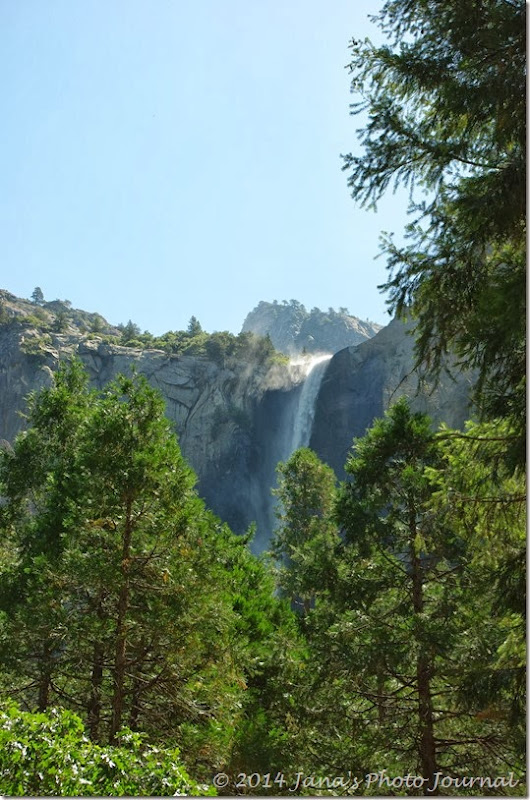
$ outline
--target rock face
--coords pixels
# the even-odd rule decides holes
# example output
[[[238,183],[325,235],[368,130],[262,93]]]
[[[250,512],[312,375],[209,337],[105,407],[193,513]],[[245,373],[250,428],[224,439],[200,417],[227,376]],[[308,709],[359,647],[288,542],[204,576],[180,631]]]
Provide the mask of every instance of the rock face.
[[[341,476],[354,436],[362,436],[367,428],[399,395],[409,394],[414,408],[428,412],[435,419],[459,428],[468,416],[469,379],[461,375],[455,383],[448,378],[430,395],[426,386],[418,395],[418,379],[413,373],[413,341],[402,324],[395,321],[364,343],[341,350],[328,361],[314,356],[287,364],[227,361],[223,366],[204,357],[170,355],[160,350],[118,346],[74,331],[44,334],[16,321],[0,324],[0,439],[11,441],[24,425],[25,398],[29,392],[50,384],[60,361],[77,354],[86,367],[92,387],[102,388],[118,374],[130,374],[134,366],[165,398],[167,416],[174,424],[184,456],[198,475],[198,491],[212,510],[235,531],[243,534],[253,520],[258,524],[254,550],[265,550],[274,526],[274,509],[270,489],[276,484],[276,463],[287,460],[295,446],[308,445]],[[310,393],[309,381],[318,378],[319,382]]]
[[[382,416],[385,410],[402,395],[408,395],[414,410],[429,414],[435,423],[444,422],[455,428],[461,427],[470,414],[469,399],[471,380],[469,375],[460,374],[454,379],[443,375],[437,387],[420,382],[417,373],[413,372],[414,356],[414,340],[409,334],[411,328],[395,319],[371,339],[359,345],[342,350],[332,358],[320,387],[310,444],[323,460],[331,466],[339,477],[344,477],[344,468],[354,437],[362,437],[375,418]]]
[[[77,355],[86,367],[92,387],[101,388],[119,374],[130,374],[133,367],[161,392],[165,400],[167,416],[174,424],[184,456],[199,476],[198,491],[212,509],[237,532],[244,532],[252,521],[256,521],[259,528],[256,547],[261,550],[272,526],[268,488],[273,484],[277,457],[284,458],[282,444],[296,400],[304,375],[286,365],[274,364],[267,367],[241,363],[223,368],[205,358],[168,355],[162,351],[127,348],[87,339],[75,334],[48,334],[44,338],[36,331],[11,324],[0,326],[0,439],[11,441],[24,426],[25,397],[30,392],[51,384],[53,375],[61,360]]]
[[[256,308],[247,315],[242,328],[243,332],[251,332],[263,336],[269,335],[274,346],[278,350],[290,356],[303,353],[335,353],[348,346],[358,344],[374,336],[381,326],[367,321],[364,322],[350,314],[346,309],[322,311],[316,307],[309,313],[301,303],[291,299],[290,303],[276,303],[260,302]]]

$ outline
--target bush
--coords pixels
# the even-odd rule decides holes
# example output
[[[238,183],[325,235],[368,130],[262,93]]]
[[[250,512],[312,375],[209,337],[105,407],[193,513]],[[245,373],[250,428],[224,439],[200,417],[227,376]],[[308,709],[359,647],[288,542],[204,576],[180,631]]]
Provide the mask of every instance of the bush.
[[[26,336],[20,344],[20,350],[24,353],[29,356],[44,357],[44,351],[47,346],[51,346],[51,338],[49,334],[46,333],[41,336],[36,335]]]
[[[0,709],[0,794],[14,796],[160,796],[187,795],[200,796],[216,794],[212,788],[197,784],[191,780],[183,766],[177,749],[159,749],[147,744],[143,735],[124,729],[119,735],[119,744],[115,746],[101,746],[90,741],[85,734],[82,722],[74,713],[63,709],[52,709],[45,713],[22,712],[15,704]]]

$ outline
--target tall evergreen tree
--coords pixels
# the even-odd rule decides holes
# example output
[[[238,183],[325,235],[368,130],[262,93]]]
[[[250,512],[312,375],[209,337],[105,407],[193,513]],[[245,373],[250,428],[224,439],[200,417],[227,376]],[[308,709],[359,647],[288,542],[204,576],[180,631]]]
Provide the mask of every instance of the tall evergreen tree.
[[[375,204],[389,187],[403,184],[411,188],[411,212],[415,217],[408,230],[410,245],[397,248],[389,238],[384,245],[392,273],[385,287],[390,293],[390,308],[402,317],[411,312],[416,321],[417,360],[437,372],[448,349],[457,353],[462,365],[478,369],[476,401],[484,416],[510,416],[516,423],[519,436],[518,458],[524,458],[525,384],[525,242],[526,48],[525,3],[520,0],[493,0],[488,3],[460,0],[426,3],[421,0],[388,0],[375,19],[389,44],[377,46],[366,40],[352,42],[352,90],[357,99],[351,112],[368,111],[369,121],[360,132],[362,152],[344,157],[353,197],[365,204]],[[416,203],[412,192],[416,187],[427,190],[427,200]]]
[[[464,433],[443,428],[437,436],[441,458],[439,465],[427,471],[433,493],[431,506],[438,518],[466,543],[477,593],[483,593],[486,586],[491,602],[491,616],[487,624],[498,632],[489,642],[483,637],[482,646],[469,651],[467,671],[461,682],[460,695],[465,706],[484,716],[500,717],[508,722],[507,739],[524,755],[525,750],[526,584],[525,556],[526,546],[526,506],[525,473],[522,469],[511,470],[507,457],[511,441],[517,435],[506,420],[484,423],[468,422]]]
[[[236,621],[230,597],[215,590],[224,577],[219,567],[218,523],[193,492],[194,475],[184,461],[164,413],[163,399],[140,378],[119,378],[100,395],[88,390],[81,366],[75,362],[59,371],[54,385],[32,398],[29,430],[16,440],[13,453],[5,453],[1,465],[2,493],[6,500],[1,510],[2,528],[10,543],[2,567],[2,609],[4,613],[3,663],[12,676],[6,680],[10,694],[21,694],[29,706],[43,710],[53,701],[84,712],[92,738],[114,741],[121,726],[126,724],[161,737],[169,734],[179,738],[179,726],[203,726],[219,716],[228,723],[238,711],[242,688],[236,683],[242,669],[228,644]]]
[[[334,550],[338,543],[338,532],[332,517],[336,479],[332,469],[321,462],[316,454],[308,448],[300,448],[292,454],[288,461],[278,465],[279,485],[274,492],[279,499],[278,524],[273,537],[271,551],[278,561],[278,585],[294,606],[298,605],[306,615],[316,595],[330,579],[329,571],[332,567]]]
[[[32,301],[36,304],[41,306],[44,302],[44,295],[41,288],[40,287],[36,287],[33,291],[31,297]]]
[[[436,772],[457,776],[502,774],[506,762],[514,770],[522,766],[513,744],[508,745],[506,721],[484,713],[484,708],[462,703],[462,688],[470,677],[470,653],[492,651],[501,646],[505,635],[495,613],[491,588],[478,579],[473,559],[473,545],[444,517],[433,511],[432,490],[428,471],[442,466],[439,444],[425,415],[411,413],[404,398],[389,410],[384,419],[376,421],[363,439],[358,440],[346,468],[353,481],[342,488],[337,513],[344,530],[345,542],[334,589],[321,615],[321,640],[314,639],[327,668],[352,699],[348,713],[357,721],[357,738],[372,750],[370,771],[386,768],[398,774],[413,772],[425,778],[423,790],[438,794]],[[488,675],[485,661],[475,674]]]

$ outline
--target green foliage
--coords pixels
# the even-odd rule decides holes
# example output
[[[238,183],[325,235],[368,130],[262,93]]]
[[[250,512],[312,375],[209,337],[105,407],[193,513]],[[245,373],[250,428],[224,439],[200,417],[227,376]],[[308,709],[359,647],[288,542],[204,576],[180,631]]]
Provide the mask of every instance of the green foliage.
[[[49,316],[44,309],[40,308],[36,308],[33,313],[25,318],[28,324],[34,321],[35,326],[41,329],[48,328],[50,324],[50,320]]]
[[[362,203],[375,204],[392,184],[425,189],[429,199],[409,208],[416,218],[408,227],[409,246],[397,247],[388,237],[384,245],[392,274],[385,287],[390,293],[390,308],[403,317],[410,311],[416,322],[417,361],[438,373],[447,351],[455,351],[461,366],[477,368],[476,400],[483,417],[508,416],[517,423],[519,458],[524,459],[525,377],[525,218],[526,56],[525,3],[496,0],[483,6],[471,1],[430,4],[415,0],[388,0],[376,20],[390,44],[375,47],[369,40],[352,42],[352,89],[358,99],[351,112],[368,111],[370,121],[360,133],[364,154],[344,158],[353,196]]]
[[[370,121],[359,134],[365,152],[344,159],[353,196],[364,204],[375,205],[389,187],[402,184],[410,188],[410,212],[415,218],[407,230],[409,244],[398,248],[389,236],[383,241],[392,274],[385,286],[393,312],[416,319],[416,362],[438,376],[448,352],[456,353],[457,366],[476,370],[474,398],[482,423],[469,423],[464,434],[445,430],[433,442],[438,457],[423,470],[424,510],[444,535],[439,541],[454,583],[452,597],[464,626],[452,646],[453,672],[446,675],[460,723],[465,713],[476,715],[468,730],[469,742],[486,741],[471,731],[489,724],[492,737],[502,736],[503,750],[520,760],[524,735],[522,726],[524,554],[524,488],[521,471],[525,455],[525,302],[526,259],[525,242],[525,160],[526,110],[523,95],[526,74],[525,5],[519,0],[478,5],[472,2],[430,4],[412,0],[388,0],[376,19],[389,44],[375,47],[370,41],[352,43],[352,88],[358,99],[351,111],[368,111]],[[368,522],[366,500],[355,488],[342,499],[342,511],[363,530]],[[391,510],[386,510],[376,523],[381,535],[395,535]],[[434,627],[426,639],[439,659]],[[357,486],[361,462],[350,462]],[[423,189],[427,198],[416,204],[413,191]],[[444,654],[443,669],[436,665],[437,680],[450,660]],[[391,487],[380,481],[381,499]],[[465,757],[469,765],[477,755],[471,751]],[[504,732],[494,733],[495,720]],[[369,539],[362,546],[372,551]],[[371,501],[377,500],[372,484]]]
[[[307,614],[318,593],[326,586],[331,577],[334,552],[338,544],[338,533],[332,518],[336,479],[332,469],[321,462],[313,451],[307,448],[299,448],[286,463],[278,464],[279,486],[274,492],[279,499],[278,524],[271,543],[271,552],[280,563],[278,574],[278,585],[287,596]]]
[[[44,302],[44,295],[41,288],[40,287],[36,287],[33,291],[31,297],[32,301],[36,304],[41,306]]]
[[[214,567],[196,543],[214,523],[206,517],[192,489],[195,477],[183,461],[178,445],[163,414],[163,401],[141,378],[120,378],[100,395],[88,391],[81,367],[75,363],[57,374],[56,384],[33,398],[30,417],[33,427],[16,441],[13,454],[6,454],[2,466],[3,492],[7,500],[3,510],[3,524],[19,560],[3,571],[3,607],[6,612],[6,635],[17,630],[17,645],[4,651],[4,663],[12,672],[12,689],[25,675],[28,701],[44,709],[51,703],[82,696],[92,737],[113,739],[125,719],[148,730],[152,718],[161,715],[175,729],[183,712],[176,709],[188,694],[187,683],[205,670],[206,687],[212,658],[225,667],[226,681],[232,682],[230,660],[225,658],[202,622],[203,641],[196,639],[202,615],[229,628],[230,614],[202,582]],[[186,658],[175,656],[187,641]],[[165,726],[158,721],[159,736]],[[201,702],[209,701],[205,690]]]
[[[222,332],[215,332],[209,336],[204,345],[205,352],[208,358],[216,363],[220,366],[223,367],[228,359],[234,355],[236,348],[236,337],[226,331]]]
[[[203,332],[202,326],[196,317],[192,316],[188,324],[187,332],[192,338],[198,335]]]
[[[139,326],[130,320],[126,325],[120,324],[117,327],[121,334],[117,344],[124,346],[142,349],[155,346],[155,337],[147,331],[142,334]]]
[[[307,770],[337,771],[347,766],[359,774],[386,769],[393,775],[422,774],[432,790],[437,770],[454,775],[498,775],[509,769],[520,779],[525,765],[519,734],[510,721],[514,703],[520,703],[520,683],[512,671],[521,667],[515,611],[500,610],[491,574],[484,576],[484,561],[478,554],[480,544],[455,519],[450,507],[451,495],[441,488],[440,493],[448,502],[447,513],[440,513],[440,500],[434,485],[442,486],[447,467],[442,446],[426,416],[412,413],[404,397],[357,442],[346,468],[352,480],[341,488],[335,511],[343,535],[331,550],[307,552],[305,575],[314,574],[316,601],[306,612],[304,628],[309,646],[308,666],[296,692],[297,729],[291,740]],[[302,514],[313,506],[310,495],[299,494]],[[447,474],[450,486],[455,475]]]
[[[106,324],[104,318],[100,314],[94,313],[96,314],[91,315],[90,326],[90,331],[97,334],[103,332],[105,328]]]
[[[22,316],[10,317],[9,321],[14,322],[20,326],[36,328],[41,331],[50,331],[50,319],[41,308],[36,308],[35,313]]]
[[[68,317],[67,312],[63,311],[59,311],[55,316],[52,328],[54,332],[61,333],[65,332],[68,328]]]
[[[215,794],[213,788],[198,784],[191,780],[182,764],[178,749],[161,749],[148,744],[142,735],[125,729],[120,733],[117,746],[101,746],[89,741],[80,718],[68,710],[52,708],[46,713],[32,713],[21,711],[16,705],[9,705],[0,710],[0,792],[5,795],[28,796],[164,796],[185,795],[202,796]]]
[[[236,537],[208,511],[193,490],[195,476],[184,461],[164,413],[163,399],[141,377],[119,377],[101,392],[89,391],[81,363],[74,361],[60,368],[53,386],[30,397],[29,429],[17,438],[12,452],[4,452],[0,461],[1,490],[5,501],[0,511],[4,545],[0,565],[0,681],[5,695],[21,698],[28,707],[44,711],[56,703],[81,715],[92,741],[117,744],[123,725],[147,733],[152,742],[178,744],[195,774],[205,778],[228,762],[243,768],[254,755],[246,743],[250,715],[256,714],[281,730],[285,714],[283,670],[289,673],[294,625],[290,612],[273,595],[273,581],[264,566],[248,551],[246,538]],[[270,734],[271,749],[284,739]]]
[[[287,359],[277,353],[268,337],[261,337],[251,333],[241,333],[236,336],[226,331],[209,334],[192,326],[194,330],[169,332],[159,337],[153,338],[149,345],[156,347],[160,347],[170,354],[181,355],[186,355],[210,359],[222,368],[235,366],[242,361],[258,364],[267,364],[277,362],[284,363]]]
[[[118,326],[121,332],[120,344],[125,345],[129,344],[133,340],[137,338],[140,334],[140,329],[138,325],[129,320],[126,325]]]
[[[481,703],[487,714],[501,714],[509,721],[510,735],[523,752],[525,747],[525,684],[526,648],[525,644],[526,544],[526,491],[524,470],[510,468],[509,455],[513,440],[517,434],[507,420],[484,423],[467,423],[464,433],[442,429],[437,437],[442,458],[440,467],[426,471],[433,490],[432,506],[437,516],[445,521],[455,533],[467,542],[472,566],[479,587],[487,587],[492,600],[492,610],[502,635],[496,649],[478,650],[469,655],[469,675],[463,686],[462,699],[468,706]]]
[[[291,722],[294,706],[294,686],[300,678],[300,663],[304,650],[304,643],[297,631],[295,618],[285,602],[274,596],[274,578],[266,562],[257,559],[251,555],[246,546],[251,533],[244,537],[229,536],[224,543],[221,557],[225,574],[224,591],[229,594],[237,619],[233,642],[245,664],[244,690],[241,700],[241,713],[235,726],[229,759],[224,768],[229,775],[235,776],[242,771],[247,773],[285,770],[296,765],[296,754],[292,747]],[[227,538],[228,532],[225,527],[221,535]]]
[[[21,351],[30,356],[39,357],[43,357],[45,347],[51,346],[51,338],[49,334],[45,333],[39,337],[39,335],[25,336],[23,340],[21,341],[20,346]]]

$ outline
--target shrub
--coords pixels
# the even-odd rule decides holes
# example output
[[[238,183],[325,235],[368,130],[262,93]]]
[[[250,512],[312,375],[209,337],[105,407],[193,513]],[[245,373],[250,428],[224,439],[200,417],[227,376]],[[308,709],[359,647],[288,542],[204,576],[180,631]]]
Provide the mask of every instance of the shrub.
[[[52,709],[45,713],[22,712],[16,705],[11,704],[0,710],[0,794],[14,796],[133,796],[137,795],[158,796],[188,795],[199,796],[216,794],[212,788],[198,784],[191,780],[181,762],[178,749],[160,749],[147,744],[144,735],[122,729],[117,746],[101,746],[90,741],[85,734],[82,722],[74,713],[64,709]]]
[[[51,345],[51,338],[49,334],[46,333],[41,336],[35,335],[25,337],[21,343],[20,348],[22,352],[29,356],[35,356],[39,357],[43,356],[45,347]]]

